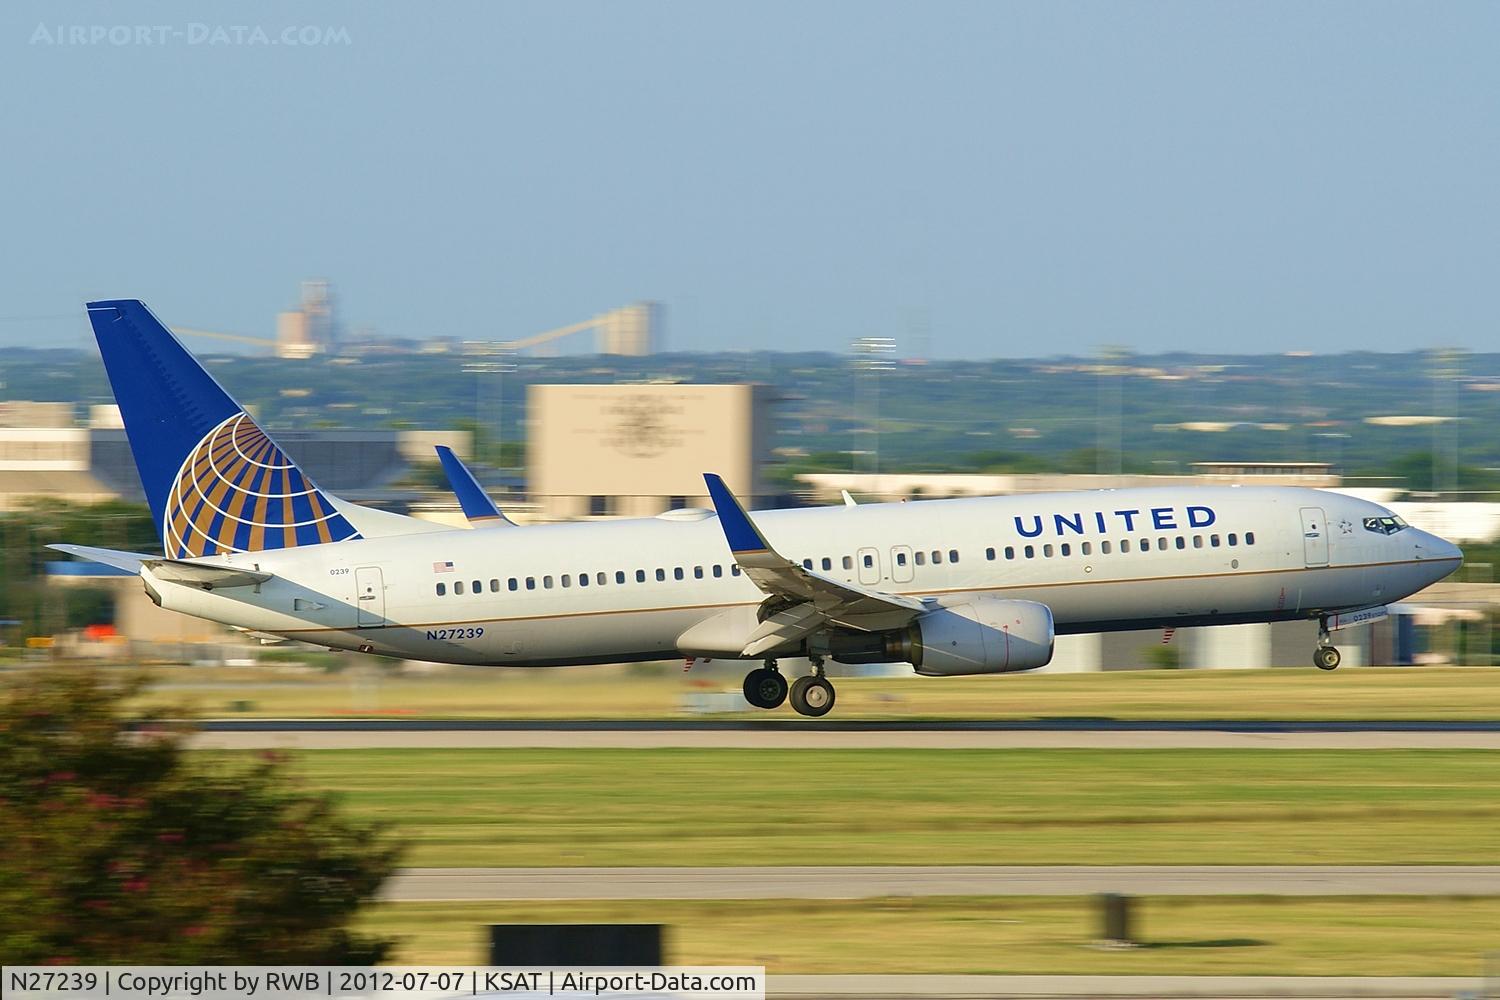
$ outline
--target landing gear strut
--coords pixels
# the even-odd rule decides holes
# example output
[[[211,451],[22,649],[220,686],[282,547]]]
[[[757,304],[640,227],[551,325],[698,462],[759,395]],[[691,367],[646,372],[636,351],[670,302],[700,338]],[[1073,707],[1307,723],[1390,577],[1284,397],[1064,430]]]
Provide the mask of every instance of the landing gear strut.
[[[815,673],[812,675],[800,677],[792,684],[790,691],[790,700],[793,708],[800,714],[811,717],[820,717],[827,714],[834,707],[836,696],[834,688],[824,675],[824,662],[821,656],[810,657]]]
[[[743,691],[746,701],[754,707],[765,709],[776,709],[786,700],[788,692],[788,683],[778,669],[775,659],[767,659],[763,667],[751,671],[746,675],[743,685]]]
[[[1330,633],[1327,627],[1327,618],[1322,618],[1319,622],[1318,644],[1313,657],[1314,665],[1320,670],[1331,671],[1337,668],[1341,661],[1341,655],[1338,649],[1331,645]]]

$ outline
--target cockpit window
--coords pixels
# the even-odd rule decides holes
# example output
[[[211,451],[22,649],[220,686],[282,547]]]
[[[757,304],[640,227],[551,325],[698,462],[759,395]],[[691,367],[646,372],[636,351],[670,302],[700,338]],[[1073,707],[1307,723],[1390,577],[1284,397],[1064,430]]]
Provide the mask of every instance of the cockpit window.
[[[1409,526],[1400,516],[1367,517],[1363,521],[1363,526],[1366,530],[1387,535],[1394,534]]]

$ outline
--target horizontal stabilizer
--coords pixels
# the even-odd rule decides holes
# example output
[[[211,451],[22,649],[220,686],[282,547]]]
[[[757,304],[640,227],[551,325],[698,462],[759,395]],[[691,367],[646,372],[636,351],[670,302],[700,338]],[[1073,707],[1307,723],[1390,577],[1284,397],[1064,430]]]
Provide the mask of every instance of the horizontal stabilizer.
[[[144,565],[157,580],[194,586],[207,590],[252,586],[274,579],[274,574],[230,566],[216,566],[180,560],[162,559],[147,560]]]
[[[147,561],[161,558],[153,555],[134,553],[104,548],[71,544],[48,544],[48,548],[86,560],[124,570],[128,572],[138,574],[143,564]]]

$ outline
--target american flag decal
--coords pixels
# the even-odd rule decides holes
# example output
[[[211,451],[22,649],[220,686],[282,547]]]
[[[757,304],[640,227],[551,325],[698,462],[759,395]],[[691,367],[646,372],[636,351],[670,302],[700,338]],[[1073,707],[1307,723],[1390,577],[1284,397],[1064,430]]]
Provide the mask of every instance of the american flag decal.
[[[1172,640],[1175,634],[1176,628],[1166,628],[1163,632],[1161,643],[1164,645],[1169,644]]]
[[[449,561],[433,562],[433,572],[438,573],[453,572],[455,568],[453,562]]]

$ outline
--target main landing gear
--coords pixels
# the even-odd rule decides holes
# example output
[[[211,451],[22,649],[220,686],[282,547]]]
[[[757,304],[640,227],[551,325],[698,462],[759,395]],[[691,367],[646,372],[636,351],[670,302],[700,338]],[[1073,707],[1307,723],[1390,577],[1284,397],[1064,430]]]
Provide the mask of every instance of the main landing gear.
[[[1338,649],[1331,644],[1330,634],[1327,625],[1327,618],[1322,618],[1319,622],[1318,644],[1313,657],[1314,664],[1319,670],[1330,671],[1334,670],[1341,664],[1341,655]]]
[[[747,702],[756,708],[771,709],[779,707],[789,696],[793,709],[804,716],[819,717],[827,714],[834,706],[836,697],[834,688],[824,675],[823,661],[822,657],[812,657],[815,674],[797,678],[790,686],[779,670],[775,660],[767,660],[765,666],[751,671],[745,677],[743,689]]]
[[[751,671],[746,675],[743,685],[743,692],[747,702],[754,707],[765,709],[776,709],[786,700],[788,693],[788,683],[778,670],[775,660],[768,659],[765,666]]]

